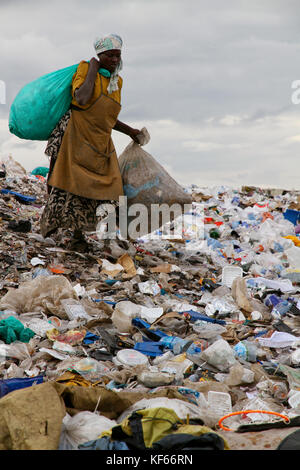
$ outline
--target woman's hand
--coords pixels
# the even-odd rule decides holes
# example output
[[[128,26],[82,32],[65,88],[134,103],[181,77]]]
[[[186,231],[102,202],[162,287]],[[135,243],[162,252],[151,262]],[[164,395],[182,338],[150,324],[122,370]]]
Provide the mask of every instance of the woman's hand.
[[[100,61],[94,57],[90,60],[90,67],[93,71],[97,71],[97,73],[100,67]]]
[[[139,144],[140,142],[138,138],[137,139],[137,135],[141,133],[142,132],[138,129],[133,129],[133,127],[130,131],[129,135],[132,139],[135,142]]]

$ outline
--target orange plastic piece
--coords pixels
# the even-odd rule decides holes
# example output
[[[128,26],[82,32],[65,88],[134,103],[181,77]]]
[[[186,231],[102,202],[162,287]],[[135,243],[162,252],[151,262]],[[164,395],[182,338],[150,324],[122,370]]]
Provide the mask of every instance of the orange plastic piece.
[[[218,423],[219,427],[224,430],[227,431],[233,431],[233,430],[222,425],[222,422],[226,419],[232,416],[241,414],[256,413],[261,413],[270,414],[278,416],[282,418],[286,421],[287,425],[290,421],[290,418],[286,416],[276,412],[263,410],[247,410],[243,411],[240,411],[234,412],[224,416],[220,419]]]
[[[272,214],[268,212],[267,212],[263,213],[262,223],[263,222],[267,219],[271,219],[274,220],[274,218]]]
[[[44,177],[41,175],[34,175],[36,178],[42,181],[45,181],[45,177]]]
[[[55,274],[61,274],[65,273],[65,271],[64,267],[60,266],[49,266],[50,271],[51,271]]]

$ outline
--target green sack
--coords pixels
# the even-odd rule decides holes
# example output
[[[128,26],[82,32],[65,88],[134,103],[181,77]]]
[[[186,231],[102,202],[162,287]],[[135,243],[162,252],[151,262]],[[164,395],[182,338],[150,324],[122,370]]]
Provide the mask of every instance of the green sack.
[[[12,316],[11,316],[6,319],[0,320],[0,337],[6,344],[10,344],[16,341],[20,341],[26,343],[28,343],[35,334],[31,329],[25,327],[19,320]]]
[[[33,175],[41,176],[45,177],[47,176],[49,172],[49,168],[47,167],[38,167],[34,169],[31,173]]]
[[[63,115],[69,110],[72,99],[71,88],[72,80],[73,76],[77,69],[79,64],[76,64],[45,75],[31,82],[23,87],[17,95],[14,100],[11,107],[9,117],[9,129],[11,133],[22,139],[33,140],[48,140],[52,132]]]

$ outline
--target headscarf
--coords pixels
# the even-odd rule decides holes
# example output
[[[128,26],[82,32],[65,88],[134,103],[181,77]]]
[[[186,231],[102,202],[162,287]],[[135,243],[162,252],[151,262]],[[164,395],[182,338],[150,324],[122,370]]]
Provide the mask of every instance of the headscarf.
[[[97,54],[100,54],[106,51],[114,49],[121,50],[123,43],[121,37],[115,34],[110,34],[101,38],[96,38],[94,42],[94,47]],[[120,63],[115,70],[111,75],[110,80],[107,91],[109,95],[114,91],[118,90],[118,77],[119,73],[123,66],[122,59],[120,59]]]

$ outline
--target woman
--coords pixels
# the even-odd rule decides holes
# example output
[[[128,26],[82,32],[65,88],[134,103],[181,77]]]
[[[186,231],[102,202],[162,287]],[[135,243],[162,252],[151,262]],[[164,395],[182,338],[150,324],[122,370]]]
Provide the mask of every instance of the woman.
[[[60,121],[51,135],[45,153],[51,157],[48,185],[49,197],[40,221],[42,235],[46,237],[56,232],[58,228],[69,229],[73,231],[73,239],[68,247],[80,251],[87,251],[87,245],[83,231],[94,231],[99,220],[96,216],[96,210],[99,205],[108,202],[114,205],[117,211],[119,197],[123,195],[123,186],[117,157],[111,135],[113,129],[121,132],[131,137],[134,141],[138,142],[137,136],[141,131],[128,126],[117,119],[121,109],[121,97],[122,79],[119,75],[122,65],[121,53],[122,45],[122,40],[119,36],[112,34],[94,41],[94,45],[98,58],[92,58],[89,62],[81,61],[72,81],[72,101],[71,108]]]

